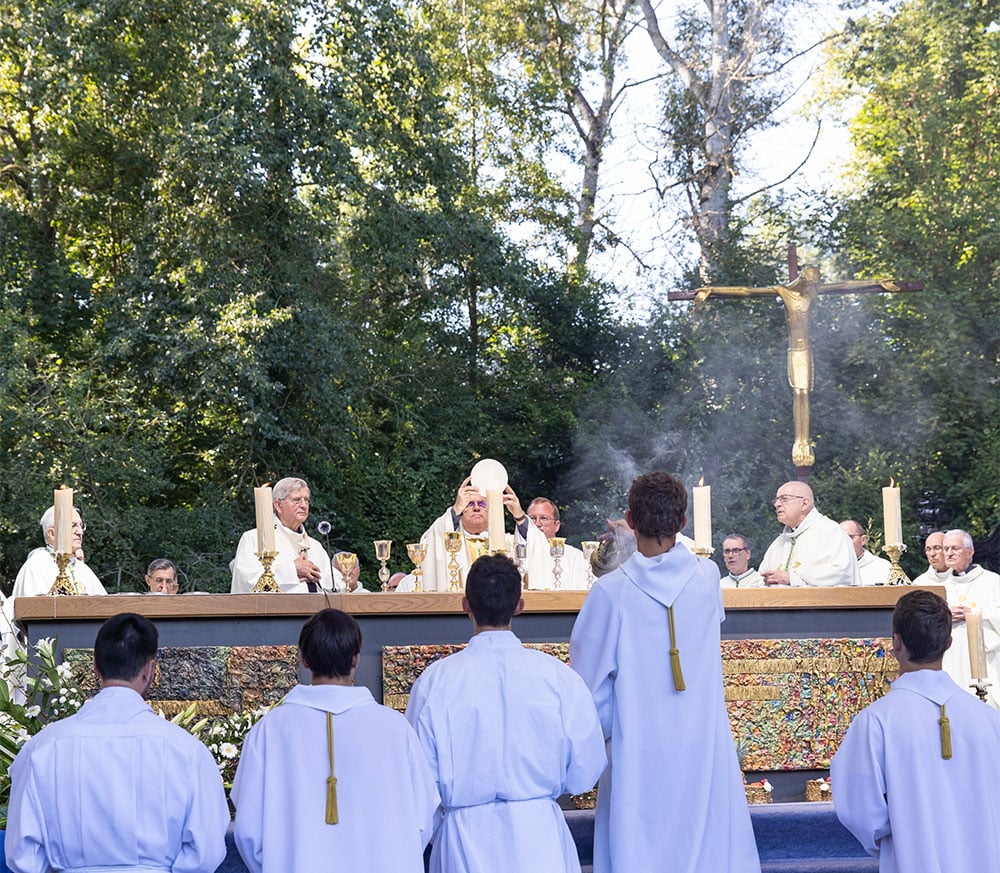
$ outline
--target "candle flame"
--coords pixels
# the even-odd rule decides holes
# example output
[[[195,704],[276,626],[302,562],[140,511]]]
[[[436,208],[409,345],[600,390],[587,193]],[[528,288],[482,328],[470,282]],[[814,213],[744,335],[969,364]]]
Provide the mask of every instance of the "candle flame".
[[[700,487],[704,485],[704,476],[702,475],[700,479],[698,484],[699,486]]]
[[[892,476],[890,476],[890,482],[889,486],[890,488],[894,487],[894,480]]]

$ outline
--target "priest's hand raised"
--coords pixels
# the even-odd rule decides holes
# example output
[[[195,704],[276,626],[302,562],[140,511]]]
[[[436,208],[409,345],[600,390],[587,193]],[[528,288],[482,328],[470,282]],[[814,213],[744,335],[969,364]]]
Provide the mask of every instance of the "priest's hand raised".
[[[458,490],[453,508],[456,515],[461,515],[471,500],[482,500],[486,498],[478,489],[471,484],[471,476],[465,479]]]

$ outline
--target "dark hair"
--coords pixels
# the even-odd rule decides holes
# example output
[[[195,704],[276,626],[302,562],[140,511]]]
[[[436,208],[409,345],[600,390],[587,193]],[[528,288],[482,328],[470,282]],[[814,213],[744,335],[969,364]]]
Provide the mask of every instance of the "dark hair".
[[[519,572],[513,562],[503,555],[482,556],[474,562],[468,572],[465,591],[473,617],[480,627],[504,627],[509,625],[521,596],[521,581]]]
[[[342,677],[350,674],[354,657],[360,653],[362,641],[361,627],[353,617],[337,609],[327,608],[318,612],[306,621],[300,633],[298,644],[303,660],[314,675],[324,677]]]
[[[628,502],[633,527],[637,533],[661,541],[665,538],[673,537],[684,527],[687,504],[687,489],[677,478],[665,472],[655,471],[635,478],[629,490]]]
[[[952,618],[951,611],[946,601],[934,593],[923,590],[915,590],[902,596],[898,601],[894,610],[892,624],[893,633],[898,633],[914,664],[932,662],[940,659],[948,647],[952,630]]]
[[[158,646],[158,631],[154,624],[143,616],[132,613],[123,613],[112,617],[103,623],[96,636],[94,647],[94,660],[96,668],[103,680],[119,680],[129,682],[135,679],[150,660],[156,657]]]

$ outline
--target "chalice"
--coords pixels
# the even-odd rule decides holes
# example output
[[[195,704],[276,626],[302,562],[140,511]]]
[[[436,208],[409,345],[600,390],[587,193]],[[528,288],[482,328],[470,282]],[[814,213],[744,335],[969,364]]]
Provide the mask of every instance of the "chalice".
[[[426,557],[427,551],[427,544],[420,542],[414,543],[406,544],[407,553],[409,558],[414,564],[414,592],[418,593],[422,592],[422,579],[423,571],[421,565]]]
[[[561,580],[562,572],[561,559],[565,552],[565,538],[559,537],[550,537],[548,540],[550,547],[550,554],[553,559],[553,566],[554,588],[558,590],[561,588]]]
[[[457,560],[457,556],[462,547],[463,539],[463,535],[461,531],[445,531],[445,546],[446,550],[449,555],[448,567],[450,579],[449,590],[454,592],[458,592],[462,591],[459,576],[459,566]]]
[[[341,573],[344,579],[345,590],[349,590],[348,578],[353,572],[357,566],[358,561],[356,553],[346,552],[338,552],[335,556],[335,561],[337,568]]]
[[[581,546],[586,566],[587,588],[591,588],[595,580],[591,563],[591,557],[597,549],[599,545],[599,541],[582,541]]]
[[[386,564],[390,558],[392,540],[376,540],[374,542],[376,557],[380,562],[381,566],[378,572],[378,577],[381,583],[381,588],[383,592],[388,591],[388,581],[390,577],[390,572]]]
[[[527,588],[528,584],[528,579],[525,565],[527,548],[526,543],[522,542],[515,542],[515,564],[521,576],[522,588]]]

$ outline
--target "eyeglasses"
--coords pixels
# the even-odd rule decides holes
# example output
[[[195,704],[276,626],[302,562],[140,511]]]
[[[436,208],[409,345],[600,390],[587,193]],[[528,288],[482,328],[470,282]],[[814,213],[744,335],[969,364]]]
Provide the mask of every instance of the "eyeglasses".
[[[73,522],[72,525],[72,530],[76,531],[85,532],[87,528],[86,523],[82,522]]]
[[[944,546],[943,551],[947,553],[950,552],[958,552],[971,551],[973,550],[963,546]]]
[[[790,495],[786,494],[784,495],[779,494],[772,502],[774,504],[786,505],[790,500],[795,499],[805,500],[806,498],[800,495]]]
[[[862,534],[851,534],[847,535],[852,539],[857,538],[862,538],[865,536]]]
[[[466,508],[474,508],[487,509],[488,505],[486,501],[478,500],[472,500],[468,503]]]
[[[554,517],[550,516],[541,515],[537,516],[530,516],[529,514],[529,518],[532,522],[537,523],[547,524],[555,521]]]
[[[943,546],[937,545],[929,545],[924,548],[925,554],[944,551]]]
[[[287,502],[296,505],[301,505],[310,506],[310,497],[288,497],[278,499],[278,502]]]
[[[723,549],[723,555],[731,555],[738,554],[745,551],[749,551],[749,549],[745,547],[737,548]]]

